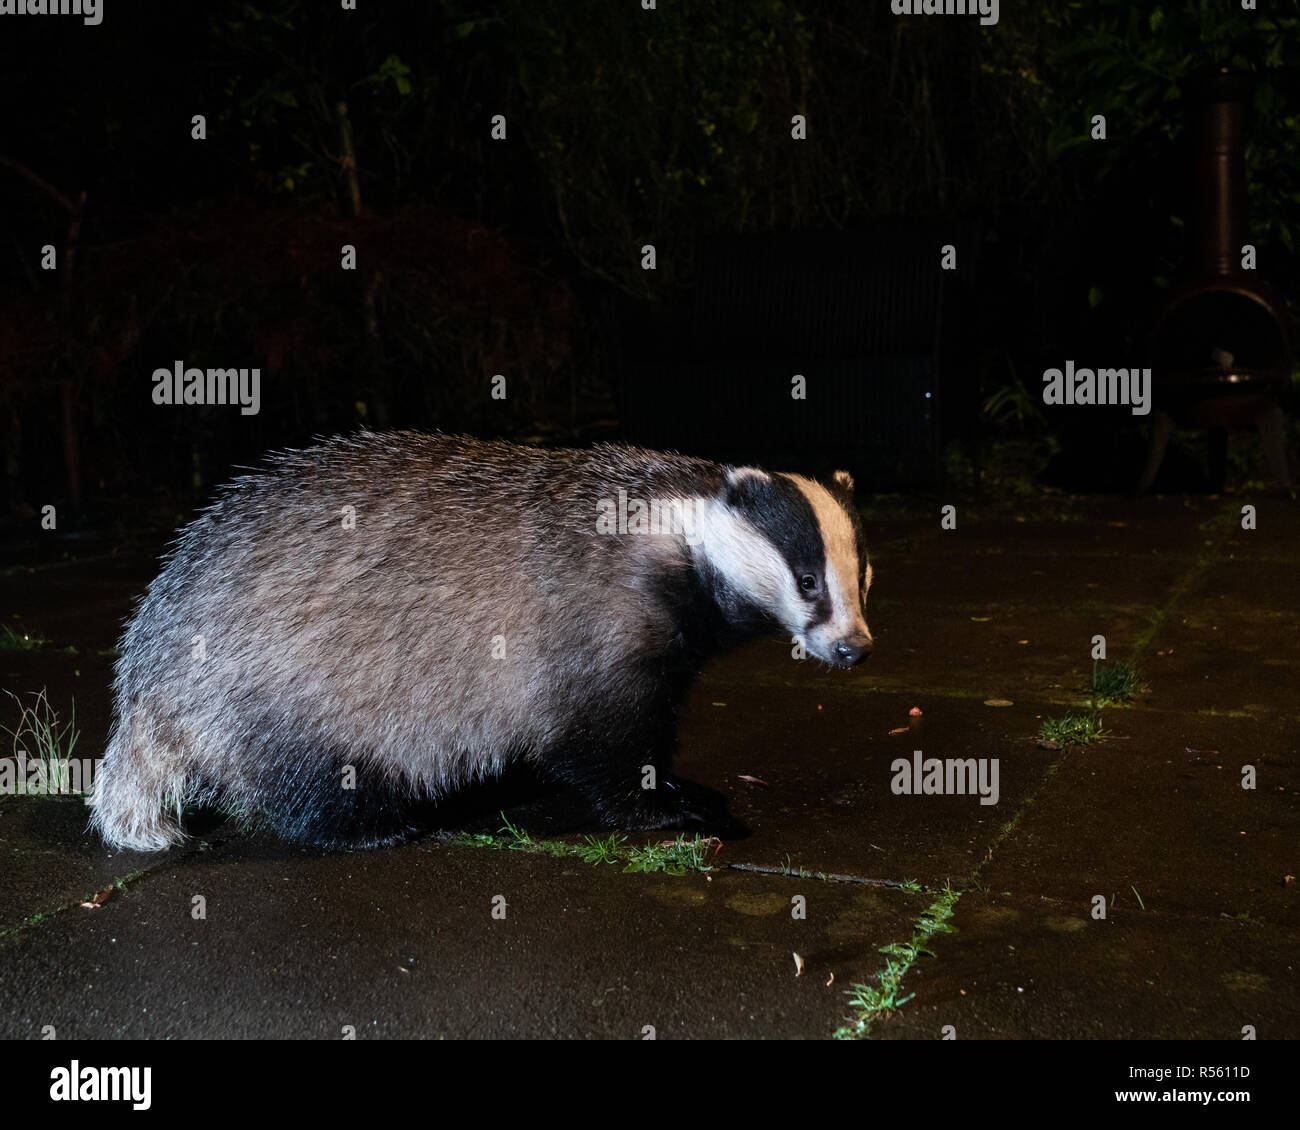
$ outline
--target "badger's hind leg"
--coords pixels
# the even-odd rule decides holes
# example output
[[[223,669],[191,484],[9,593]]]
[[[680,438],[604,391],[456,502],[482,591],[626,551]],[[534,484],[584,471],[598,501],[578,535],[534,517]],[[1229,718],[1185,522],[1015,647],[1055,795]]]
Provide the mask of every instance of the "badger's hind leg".
[[[188,752],[186,744],[174,725],[139,704],[116,725],[95,776],[91,799],[90,825],[110,845],[119,849],[151,852],[164,850],[184,839],[178,820],[188,789],[186,766]]]
[[[287,841],[331,850],[377,848],[401,843],[416,830],[407,819],[413,802],[410,788],[357,759],[295,744],[293,748],[258,754],[271,769],[257,785],[252,807],[260,810],[272,832]]]

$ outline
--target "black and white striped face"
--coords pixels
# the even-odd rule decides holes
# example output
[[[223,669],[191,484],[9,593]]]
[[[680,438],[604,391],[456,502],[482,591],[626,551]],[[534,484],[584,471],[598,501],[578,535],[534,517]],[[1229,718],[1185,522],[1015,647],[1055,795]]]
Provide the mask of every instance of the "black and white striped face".
[[[812,655],[836,666],[851,667],[871,653],[872,640],[865,617],[865,601],[872,577],[860,526],[851,503],[852,480],[845,472],[837,472],[833,490],[813,480],[792,474],[771,474],[754,468],[732,468],[721,497],[704,509],[702,550],[730,586],[779,622]]]

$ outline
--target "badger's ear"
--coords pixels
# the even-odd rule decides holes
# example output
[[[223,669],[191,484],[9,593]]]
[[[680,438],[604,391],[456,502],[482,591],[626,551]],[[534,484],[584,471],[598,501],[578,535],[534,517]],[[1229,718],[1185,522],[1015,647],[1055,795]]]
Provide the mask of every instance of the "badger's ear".
[[[760,468],[748,466],[726,468],[726,473],[728,485],[738,485],[747,479],[765,482],[770,480],[769,473]]]
[[[851,474],[846,470],[838,470],[834,472],[832,477],[835,484],[850,494],[854,492],[855,486],[854,480]]]
[[[746,499],[753,499],[762,496],[770,486],[771,478],[767,472],[757,467],[727,467],[723,495],[729,505],[737,505]]]

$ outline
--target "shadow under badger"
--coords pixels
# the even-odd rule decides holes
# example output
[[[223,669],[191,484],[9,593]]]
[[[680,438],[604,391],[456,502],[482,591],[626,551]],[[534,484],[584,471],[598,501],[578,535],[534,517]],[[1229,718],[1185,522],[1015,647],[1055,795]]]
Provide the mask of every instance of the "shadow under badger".
[[[677,708],[695,671],[708,656],[759,631],[783,630],[825,663],[852,667],[871,650],[863,609],[871,578],[847,473],[826,482],[606,444],[587,450],[547,450],[414,432],[366,433],[275,456],[267,470],[235,479],[181,535],[126,628],[116,669],[114,726],[95,786],[91,822],[110,845],[156,851],[179,841],[183,806],[219,802],[293,840],[328,846],[374,846],[402,838],[408,806],[500,771],[512,758],[524,758],[588,795],[603,823],[630,830],[694,824],[703,819],[669,773]],[[655,766],[658,788],[642,788],[646,765]]]

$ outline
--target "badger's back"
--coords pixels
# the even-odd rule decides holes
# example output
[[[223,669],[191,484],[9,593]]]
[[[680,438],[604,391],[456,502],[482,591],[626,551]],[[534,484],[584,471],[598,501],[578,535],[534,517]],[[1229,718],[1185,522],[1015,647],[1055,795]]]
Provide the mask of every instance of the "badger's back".
[[[128,630],[120,669],[127,696],[155,692],[177,703],[210,733],[229,727],[233,702],[244,702],[309,727],[326,711],[333,733],[392,755],[439,734],[440,747],[418,752],[436,759],[499,744],[506,735],[526,745],[555,726],[546,702],[569,681],[603,677],[638,657],[670,651],[678,625],[664,589],[688,564],[659,543],[596,534],[596,501],[654,480],[646,489],[684,488],[681,465],[669,469],[648,453],[616,448],[564,453],[413,432],[344,438],[282,457],[272,469],[237,480],[185,533]],[[709,475],[708,464],[688,464],[697,475]]]

